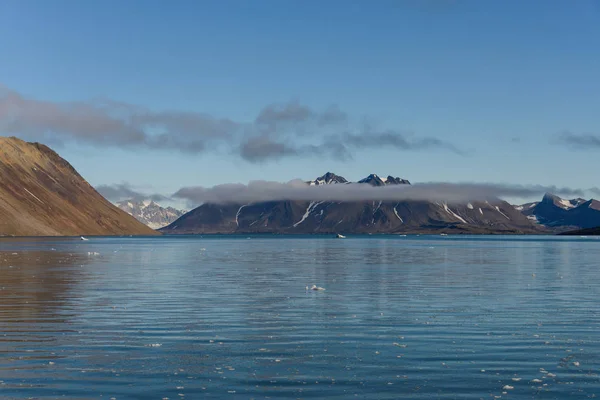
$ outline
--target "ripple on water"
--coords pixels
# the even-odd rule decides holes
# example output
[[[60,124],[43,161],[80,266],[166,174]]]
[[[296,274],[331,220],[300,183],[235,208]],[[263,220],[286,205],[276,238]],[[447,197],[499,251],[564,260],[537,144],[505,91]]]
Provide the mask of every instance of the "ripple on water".
[[[370,238],[339,241],[322,238],[207,237],[199,238],[106,238],[82,243],[67,239],[2,241],[0,248],[0,389],[7,398],[150,398],[305,398],[428,399],[437,397],[469,399],[501,397],[581,398],[599,393],[598,366],[598,341],[600,278],[596,271],[600,245],[597,241],[518,238],[482,240],[478,238],[442,239],[423,236],[412,238]],[[324,291],[306,291],[312,284],[328,289]]]

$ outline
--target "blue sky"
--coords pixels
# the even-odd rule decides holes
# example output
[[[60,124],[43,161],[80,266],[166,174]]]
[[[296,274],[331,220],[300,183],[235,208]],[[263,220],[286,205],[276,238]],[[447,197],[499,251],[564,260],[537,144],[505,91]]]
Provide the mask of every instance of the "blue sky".
[[[268,105],[300,104],[317,112],[336,106],[348,116],[343,129],[358,129],[362,135],[390,130],[412,138],[435,138],[445,145],[403,149],[391,146],[354,146],[349,157],[341,158],[328,154],[296,154],[251,163],[232,151],[183,151],[173,148],[126,145],[108,139],[101,143],[66,136],[55,148],[93,185],[128,182],[145,191],[171,194],[181,187],[263,179],[281,181],[313,178],[330,170],[355,181],[371,173],[399,176],[413,181],[484,182],[554,185],[582,188],[598,186],[594,165],[600,154],[600,145],[593,145],[600,134],[600,1],[467,1],[455,0],[337,1],[128,1],[6,0],[0,3],[0,84],[23,97],[53,104],[109,99],[155,111],[198,113],[250,125]],[[298,144],[309,145],[342,128],[311,126],[311,136],[298,135]],[[0,123],[2,134],[39,139],[41,128],[12,132]],[[570,132],[575,141],[564,140],[563,132]]]

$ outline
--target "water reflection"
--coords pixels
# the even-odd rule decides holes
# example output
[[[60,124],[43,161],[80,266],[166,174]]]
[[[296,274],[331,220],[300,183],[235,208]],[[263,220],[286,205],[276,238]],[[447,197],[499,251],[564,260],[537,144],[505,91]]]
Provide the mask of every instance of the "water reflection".
[[[86,255],[54,251],[0,251],[0,331],[7,331],[14,330],[16,324],[20,323],[38,325],[47,321],[58,322],[66,322],[69,317],[69,312],[65,308],[65,304],[74,300],[72,290],[77,284],[85,279],[86,274],[84,270],[80,268],[89,262],[90,258]]]
[[[97,239],[82,243],[71,240],[0,242],[0,376],[3,394],[16,397],[127,398],[334,398],[485,398],[502,395],[502,388],[507,384],[515,397],[530,398],[542,393],[549,399],[591,395],[598,390],[600,310],[598,306],[600,242],[501,239],[375,238],[338,240],[319,238],[210,238]],[[322,292],[306,291],[304,286],[315,284],[328,289]],[[540,373],[541,368],[555,376]]]

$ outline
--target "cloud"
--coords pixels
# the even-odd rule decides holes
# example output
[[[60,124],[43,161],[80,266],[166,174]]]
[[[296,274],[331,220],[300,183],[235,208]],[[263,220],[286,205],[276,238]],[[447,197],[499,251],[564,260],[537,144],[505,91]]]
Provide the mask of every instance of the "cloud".
[[[108,185],[100,185],[95,188],[105,198],[113,202],[125,200],[136,200],[136,201],[149,199],[156,201],[161,201],[168,200],[168,197],[158,194],[149,194],[138,191],[131,184],[125,182],[121,183]]]
[[[0,86],[0,134],[24,135],[27,139],[65,141],[69,140],[96,145],[122,147],[159,149],[166,150],[171,149],[195,153],[206,151],[208,143],[217,140],[227,140],[240,129],[240,125],[228,119],[218,119],[208,115],[197,113],[173,111],[165,112],[157,112],[138,106],[106,100],[98,100],[87,102],[58,103],[27,98],[16,92]]]
[[[568,146],[574,149],[588,150],[591,149],[600,149],[600,135],[584,134],[576,134],[568,131],[560,134],[558,137],[559,142]]]
[[[362,149],[391,147],[404,151],[427,150],[436,149],[459,154],[464,153],[452,144],[433,137],[421,137],[404,134],[394,130],[378,131],[368,127],[361,128],[334,104],[322,110],[315,110],[296,101],[280,104],[270,104],[259,111],[255,119],[249,122],[242,122],[227,118],[219,118],[205,113],[173,110],[169,111],[155,111],[142,106],[120,102],[109,99],[94,99],[89,101],[57,102],[34,99],[0,85],[0,134],[20,136],[25,139],[54,144],[73,142],[97,146],[124,148],[134,150],[147,149],[195,154],[206,152],[223,152],[235,155],[249,162],[258,163],[290,157],[327,157],[346,160],[352,158],[353,153]]]
[[[326,156],[332,159],[343,160],[351,160],[353,152],[365,149],[391,148],[402,151],[411,151],[443,149],[462,156],[468,154],[450,143],[431,137],[414,137],[402,133],[389,130],[384,132],[368,132],[360,134],[354,134],[348,133],[324,136],[321,143],[315,144],[296,144],[274,139],[267,135],[249,138],[240,147],[239,152],[242,158],[250,162],[256,163],[279,159],[291,156],[301,157],[308,156]]]
[[[291,156],[301,157],[306,156],[321,156],[325,155],[340,160],[344,160],[352,158],[350,152],[342,143],[336,142],[332,142],[315,145],[311,144],[300,145],[296,144],[290,144],[275,140],[267,136],[262,136],[249,139],[241,145],[239,152],[242,158],[250,162],[256,163],[279,159]]]
[[[279,124],[297,124],[310,122],[320,126],[331,125],[345,122],[347,119],[347,114],[343,112],[336,106],[332,106],[321,112],[313,110],[306,106],[299,104],[296,100],[285,104],[275,104],[269,105],[262,109],[256,118],[255,122],[259,125],[267,126],[273,129]]]
[[[368,133],[359,135],[355,134],[347,134],[342,137],[341,141],[350,147],[357,148],[370,148],[391,147],[403,151],[416,150],[445,149],[460,155],[465,155],[466,153],[456,147],[452,144],[436,138],[430,137],[425,137],[417,138],[395,131],[390,130],[382,132]]]
[[[551,186],[533,185],[521,185],[474,183],[425,183],[410,185],[391,185],[383,187],[377,187],[366,184],[342,184],[315,186],[310,186],[300,180],[295,180],[285,183],[266,181],[253,181],[246,185],[242,184],[226,184],[209,187],[198,186],[181,188],[172,197],[185,200],[192,204],[198,205],[204,203],[231,203],[244,204],[268,201],[290,200],[307,201],[371,201],[375,200],[392,201],[442,201],[450,203],[461,203],[469,201],[478,201],[489,200],[506,197],[517,197],[521,198],[537,196],[541,197],[544,193],[548,192],[568,196],[583,196],[585,191],[581,190]]]

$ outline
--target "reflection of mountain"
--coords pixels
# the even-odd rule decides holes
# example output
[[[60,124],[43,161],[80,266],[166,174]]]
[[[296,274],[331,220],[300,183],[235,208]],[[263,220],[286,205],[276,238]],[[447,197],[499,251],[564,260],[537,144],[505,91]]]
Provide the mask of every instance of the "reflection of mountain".
[[[67,253],[56,251],[0,251],[0,301],[2,308],[0,315],[0,332],[21,332],[29,329],[37,331],[42,323],[64,323],[65,314],[56,312],[67,303],[73,301],[73,288],[84,278],[84,274],[79,266],[89,263],[89,257],[79,254]],[[16,323],[25,323],[20,326]]]

